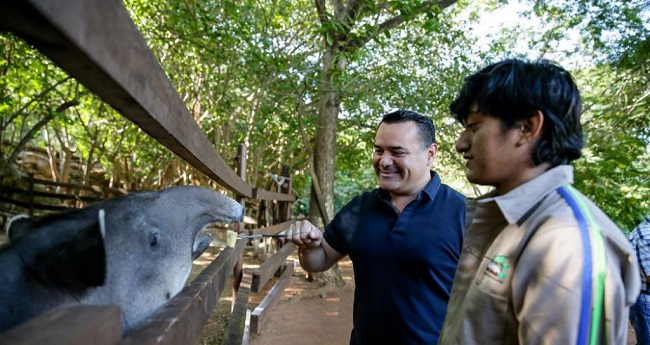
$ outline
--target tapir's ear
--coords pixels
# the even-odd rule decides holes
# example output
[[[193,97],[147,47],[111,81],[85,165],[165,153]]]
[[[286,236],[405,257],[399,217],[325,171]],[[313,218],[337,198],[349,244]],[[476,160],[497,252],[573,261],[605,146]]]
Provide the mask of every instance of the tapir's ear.
[[[5,228],[6,235],[8,236],[11,243],[15,243],[28,234],[33,227],[32,225],[34,221],[30,216],[23,214],[18,214],[7,221]]]
[[[39,256],[36,260],[34,269],[37,277],[45,285],[65,290],[72,293],[80,293],[89,287],[103,286],[106,275],[106,259],[104,243],[104,210],[100,210],[96,221],[84,228],[79,230],[70,240],[51,249],[48,253]]]

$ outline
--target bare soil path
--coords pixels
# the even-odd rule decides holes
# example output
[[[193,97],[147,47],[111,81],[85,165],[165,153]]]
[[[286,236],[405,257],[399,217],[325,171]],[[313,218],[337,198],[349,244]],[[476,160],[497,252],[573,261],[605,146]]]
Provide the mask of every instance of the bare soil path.
[[[351,261],[347,258],[338,263],[347,285],[343,288],[331,287],[317,288],[314,284],[307,281],[305,272],[298,266],[294,271],[290,286],[286,289],[282,298],[272,310],[271,315],[259,335],[252,335],[250,345],[291,345],[308,344],[331,345],[349,345],[349,339],[352,328],[352,308],[354,285]]]

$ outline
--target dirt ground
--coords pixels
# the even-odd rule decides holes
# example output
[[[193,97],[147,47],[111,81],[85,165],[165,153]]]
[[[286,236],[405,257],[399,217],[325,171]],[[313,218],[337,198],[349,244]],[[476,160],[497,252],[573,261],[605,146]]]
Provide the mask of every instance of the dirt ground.
[[[346,283],[344,288],[328,287],[315,289],[314,284],[307,281],[305,272],[298,266],[294,272],[291,283],[279,303],[273,308],[269,318],[260,334],[252,334],[250,345],[297,345],[301,344],[348,345],[352,328],[352,308],[354,285],[351,261],[347,258],[338,263]]]
[[[297,254],[295,251],[287,260],[295,260],[296,264],[290,283],[283,293],[277,304],[271,309],[271,313],[259,335],[251,332],[249,344],[254,345],[285,345],[302,344],[347,345],[352,327],[352,306],[354,285],[351,261],[347,258],[338,263],[346,283],[345,288],[327,287],[319,287],[306,279],[306,273],[299,267]],[[232,300],[230,292],[227,287],[215,309],[205,326],[196,345],[220,345],[227,326]],[[250,293],[248,309],[252,310],[261,302],[268,290],[276,283],[274,279],[266,283],[265,290],[259,293]],[[262,260],[254,260],[252,252],[245,252],[244,267],[253,267]],[[207,265],[214,255],[204,253],[201,258],[195,262],[195,266]],[[227,286],[233,285],[229,280]]]

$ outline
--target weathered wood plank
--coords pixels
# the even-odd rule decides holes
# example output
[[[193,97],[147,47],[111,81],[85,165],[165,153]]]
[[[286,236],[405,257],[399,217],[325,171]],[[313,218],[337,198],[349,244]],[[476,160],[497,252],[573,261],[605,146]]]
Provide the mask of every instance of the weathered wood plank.
[[[245,334],[246,328],[246,316],[247,316],[249,297],[251,289],[252,277],[252,271],[249,269],[245,269],[242,278],[235,300],[234,307],[227,327],[227,331],[224,339],[222,343],[224,345],[240,345]]]
[[[293,201],[294,196],[253,189],[230,168],[205,136],[174,88],[129,15],[121,1],[91,0],[25,0],[21,1],[0,1],[0,30],[12,31],[34,46],[117,110],[165,146],[199,170],[220,184],[245,197]]]
[[[236,260],[240,257],[246,244],[245,240],[239,240],[235,248],[225,248],[210,265],[203,270],[190,284],[171,300],[135,331],[123,339],[121,345],[138,345],[155,344],[162,345],[185,344],[194,344],[216,305],[230,275]]]
[[[261,289],[267,282],[284,263],[289,254],[290,254],[296,246],[292,243],[287,243],[256,269],[253,272],[253,279],[251,289],[251,291],[256,293],[262,290]]]
[[[242,337],[242,340],[241,345],[247,345],[249,344],[250,336],[250,325],[252,312],[248,308],[246,312],[246,317],[244,329],[244,333]]]
[[[54,345],[73,345],[80,344],[111,345],[118,344],[122,336],[120,316],[120,307],[114,306],[69,305],[53,309],[39,316],[0,335],[0,344],[25,345],[39,345],[43,344]]]
[[[291,194],[285,194],[263,190],[256,190],[256,194],[254,198],[256,199],[263,200],[291,201],[289,202],[291,202],[295,201],[295,197]]]
[[[263,228],[259,228],[251,230],[251,234],[260,234],[269,235],[276,234],[289,228],[290,225],[296,222],[295,220],[292,220],[285,222],[268,227]]]
[[[281,277],[257,307],[253,311],[251,317],[251,330],[258,335],[269,315],[271,309],[279,300],[282,293],[290,282],[290,279],[294,270],[295,262],[292,260],[287,262],[286,267]]]

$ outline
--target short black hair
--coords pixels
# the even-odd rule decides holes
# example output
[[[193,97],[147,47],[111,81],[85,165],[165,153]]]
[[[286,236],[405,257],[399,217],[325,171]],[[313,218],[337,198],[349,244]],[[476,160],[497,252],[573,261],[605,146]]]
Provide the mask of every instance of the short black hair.
[[[508,59],[488,66],[465,79],[465,83],[458,96],[450,105],[452,116],[463,125],[468,118],[471,107],[476,104],[479,113],[500,119],[506,129],[514,128],[520,121],[533,117],[538,110],[544,114],[542,134],[532,153],[535,166],[547,162],[553,166],[567,164],[581,156],[581,150],[585,144],[580,120],[581,110],[581,96],[569,72],[558,65],[546,60],[532,62],[516,59]]]
[[[423,149],[427,148],[436,142],[435,133],[435,127],[432,120],[430,118],[410,110],[398,109],[384,115],[380,123],[400,123],[412,121],[416,123],[421,143]]]

